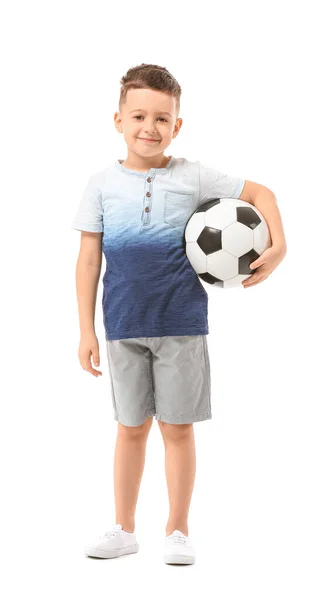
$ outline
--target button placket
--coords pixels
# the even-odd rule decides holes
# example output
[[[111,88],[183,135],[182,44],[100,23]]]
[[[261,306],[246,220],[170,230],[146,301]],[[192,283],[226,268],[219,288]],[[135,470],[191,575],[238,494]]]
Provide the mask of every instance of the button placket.
[[[146,189],[145,196],[146,200],[144,201],[145,206],[144,211],[146,214],[145,220],[146,224],[149,224],[150,220],[151,202],[150,200],[146,201],[151,198],[152,194],[152,186],[152,177],[147,177],[146,182]]]

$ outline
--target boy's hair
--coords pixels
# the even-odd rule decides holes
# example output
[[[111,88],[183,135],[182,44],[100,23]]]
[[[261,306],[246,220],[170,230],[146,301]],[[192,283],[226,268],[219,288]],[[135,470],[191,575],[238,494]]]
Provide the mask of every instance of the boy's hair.
[[[120,79],[121,86],[119,104],[119,110],[121,110],[122,104],[126,102],[126,96],[129,89],[140,89],[145,88],[152,89],[164,92],[176,98],[176,106],[177,116],[179,115],[180,109],[180,99],[182,90],[179,84],[166,68],[157,65],[141,63],[143,64],[130,68],[124,76]]]

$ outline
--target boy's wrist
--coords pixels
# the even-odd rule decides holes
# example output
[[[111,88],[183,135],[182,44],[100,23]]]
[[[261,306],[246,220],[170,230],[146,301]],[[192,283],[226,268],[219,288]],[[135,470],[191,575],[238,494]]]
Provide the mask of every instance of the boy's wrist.
[[[94,327],[87,327],[85,328],[80,328],[80,332],[81,336],[84,335],[88,335],[92,334],[93,335],[95,334],[95,330]]]
[[[286,254],[287,250],[286,242],[282,241],[275,241],[272,245],[279,254],[284,255]]]

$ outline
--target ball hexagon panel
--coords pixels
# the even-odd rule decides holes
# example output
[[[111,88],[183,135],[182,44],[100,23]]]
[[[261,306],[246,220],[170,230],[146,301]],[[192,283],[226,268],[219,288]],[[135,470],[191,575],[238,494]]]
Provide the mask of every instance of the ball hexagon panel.
[[[205,213],[205,224],[209,227],[213,227],[222,230],[229,225],[236,221],[236,207],[231,203],[229,204],[219,204],[215,205],[208,209]]]
[[[253,247],[254,242],[253,235],[253,231],[241,223],[237,221],[225,228],[222,234],[222,246],[226,252],[228,252],[234,256],[238,258],[243,255],[250,251]]]
[[[215,277],[223,281],[232,277],[238,274],[238,258],[228,253],[222,250],[207,257],[207,272],[211,273]]]

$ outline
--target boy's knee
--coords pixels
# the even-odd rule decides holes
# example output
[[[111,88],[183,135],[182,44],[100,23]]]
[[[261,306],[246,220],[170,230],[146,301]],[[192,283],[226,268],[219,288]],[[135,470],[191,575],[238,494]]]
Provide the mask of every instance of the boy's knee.
[[[118,423],[118,430],[119,434],[125,437],[130,439],[142,437],[146,436],[148,434],[153,422],[153,417],[145,419],[145,422],[138,426],[128,426]]]
[[[175,440],[179,440],[189,436],[191,431],[193,427],[193,423],[183,424],[173,424],[158,420],[158,424],[162,434],[165,439]]]

